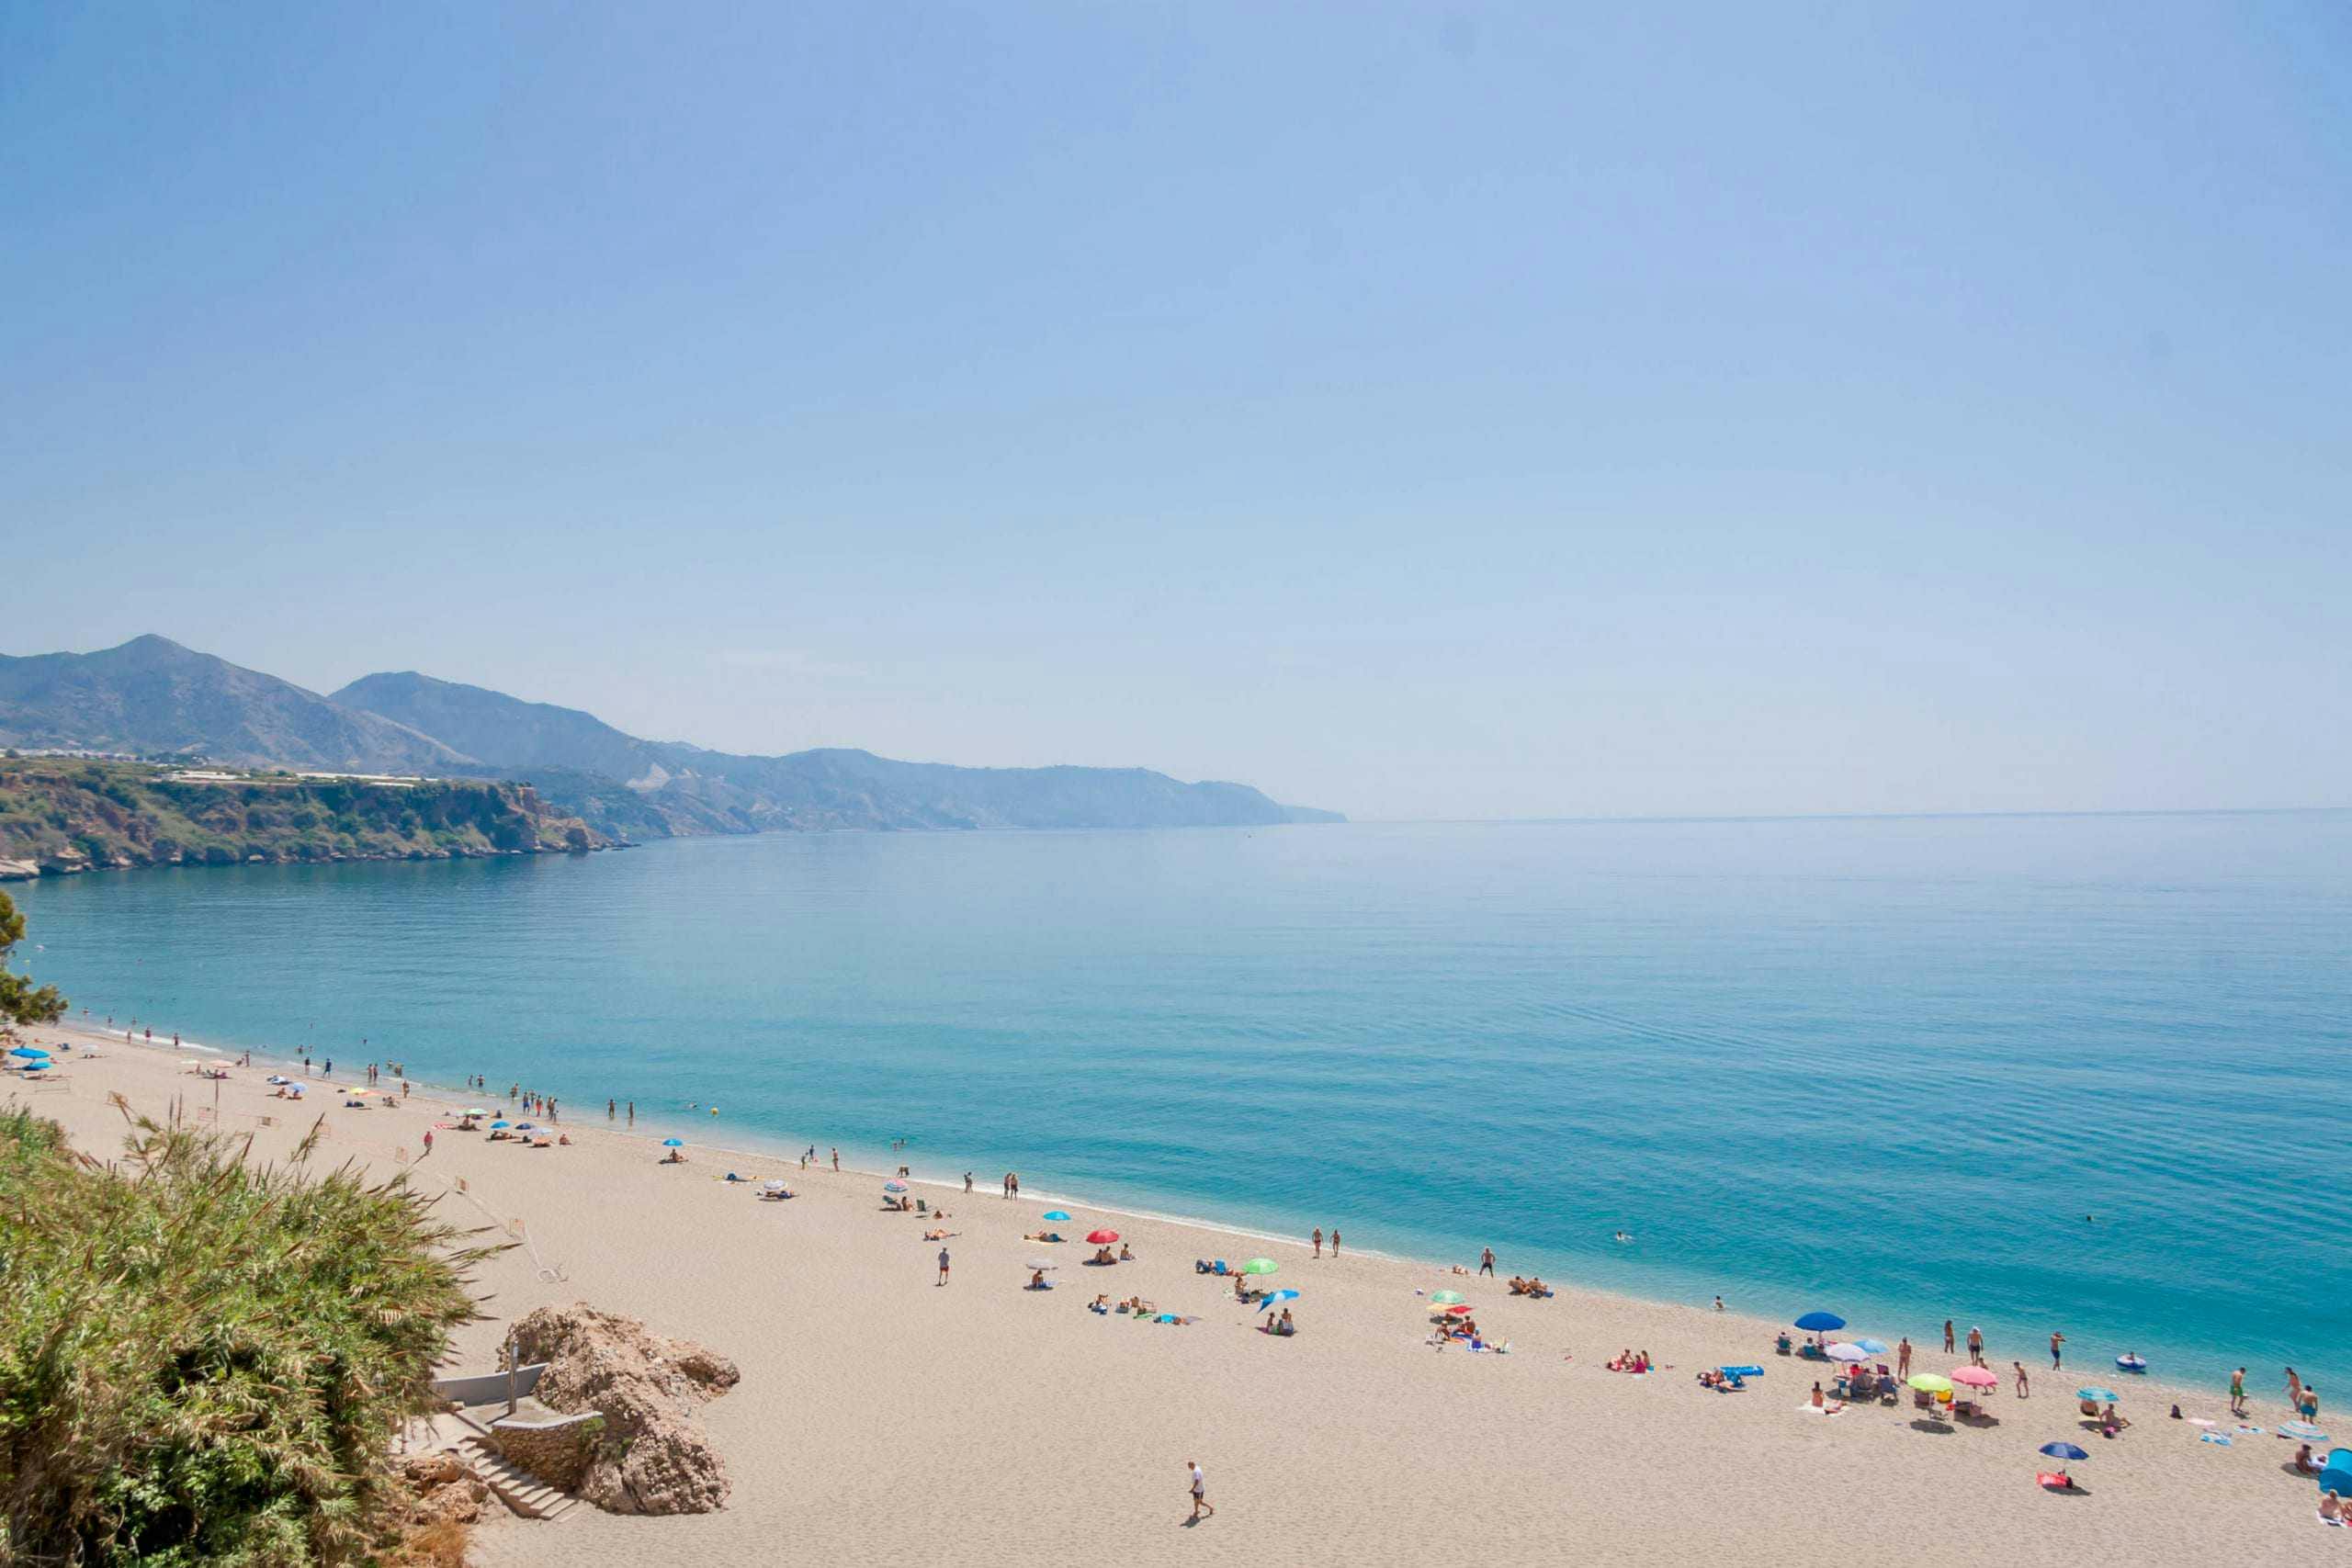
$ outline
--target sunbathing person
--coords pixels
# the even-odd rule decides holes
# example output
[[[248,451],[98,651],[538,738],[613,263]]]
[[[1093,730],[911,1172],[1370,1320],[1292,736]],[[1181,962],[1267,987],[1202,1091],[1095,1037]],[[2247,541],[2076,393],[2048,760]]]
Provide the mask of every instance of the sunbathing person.
[[[2324,1494],[2318,1508],[2318,1517],[2322,1521],[2333,1523],[2340,1522],[2344,1512],[2342,1501],[2335,1491],[2331,1490]]]
[[[1527,1281],[1521,1277],[1513,1275],[1508,1282],[1509,1292],[1513,1295],[1521,1295],[1527,1292]]]
[[[677,1165],[688,1162],[681,1150],[672,1149],[660,1163]],[[492,1134],[493,1138],[503,1134]]]
[[[1029,1289],[1042,1291],[1049,1288],[1046,1280],[1043,1270],[1035,1270],[1033,1274]]]
[[[1097,1265],[1111,1265],[1117,1261],[1108,1247],[1100,1247],[1091,1261]]]
[[[1134,1260],[1135,1256],[1129,1247],[1123,1243],[1118,1255],[1118,1260],[1123,1261]]]
[[[2310,1475],[2319,1473],[2322,1468],[2316,1460],[2308,1442],[2301,1445],[2292,1461],[2292,1466],[2298,1473]]]
[[[1296,1331],[1291,1310],[1286,1307],[1281,1312],[1278,1321],[1272,1330],[1275,1334],[1286,1337],[1295,1335]]]
[[[2120,1416],[2113,1403],[2109,1403],[2100,1416],[2102,1429],[2106,1435],[2110,1437],[2132,1425],[2128,1419]]]

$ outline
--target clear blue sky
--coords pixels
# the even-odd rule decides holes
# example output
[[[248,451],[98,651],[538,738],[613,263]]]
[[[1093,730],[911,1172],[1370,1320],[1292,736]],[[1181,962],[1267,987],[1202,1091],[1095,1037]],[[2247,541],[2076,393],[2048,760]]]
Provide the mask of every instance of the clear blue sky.
[[[1374,817],[2316,805],[2352,797],[2352,9],[2313,5],[1291,7],[896,4],[786,6],[14,6],[0,9],[0,651],[96,648],[149,629],[324,690],[377,668],[410,668],[587,707],[635,732],[750,750],[834,743],[963,763],[1136,762]]]

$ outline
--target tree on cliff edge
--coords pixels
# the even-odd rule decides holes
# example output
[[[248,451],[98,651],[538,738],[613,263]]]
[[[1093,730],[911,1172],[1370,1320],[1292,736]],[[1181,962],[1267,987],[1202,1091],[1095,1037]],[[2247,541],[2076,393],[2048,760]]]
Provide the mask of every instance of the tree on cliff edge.
[[[10,972],[7,966],[14,947],[25,935],[26,921],[7,895],[0,894],[0,1043],[13,1042],[17,1025],[56,1021],[63,1013],[67,1001],[54,987],[34,987],[29,978]]]

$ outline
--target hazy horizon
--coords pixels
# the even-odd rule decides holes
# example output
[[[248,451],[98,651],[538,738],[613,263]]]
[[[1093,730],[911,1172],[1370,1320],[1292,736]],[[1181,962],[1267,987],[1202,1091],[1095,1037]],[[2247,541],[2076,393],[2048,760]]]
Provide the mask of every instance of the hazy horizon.
[[[2346,801],[2352,394],[2352,15],[2292,2],[2242,9],[1872,7],[1799,21],[1736,7],[1592,17],[1521,6],[1138,12],[1042,6],[824,13],[19,7],[0,17],[1,223],[0,501],[13,592],[0,652],[89,651],[148,631],[326,693],[368,671],[406,669],[587,711],[631,734],[749,753],[836,746],[965,765],[1138,765],[1383,821],[2334,808]]]

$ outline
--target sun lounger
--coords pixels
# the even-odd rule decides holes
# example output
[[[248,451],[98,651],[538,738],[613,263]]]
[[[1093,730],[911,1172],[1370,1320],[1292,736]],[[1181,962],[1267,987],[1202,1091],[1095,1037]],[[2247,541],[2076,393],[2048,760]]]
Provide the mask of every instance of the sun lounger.
[[[2036,1477],[2037,1484],[2047,1489],[2057,1490],[2070,1490],[2074,1487],[2070,1476],[2064,1473],[2039,1472]]]

